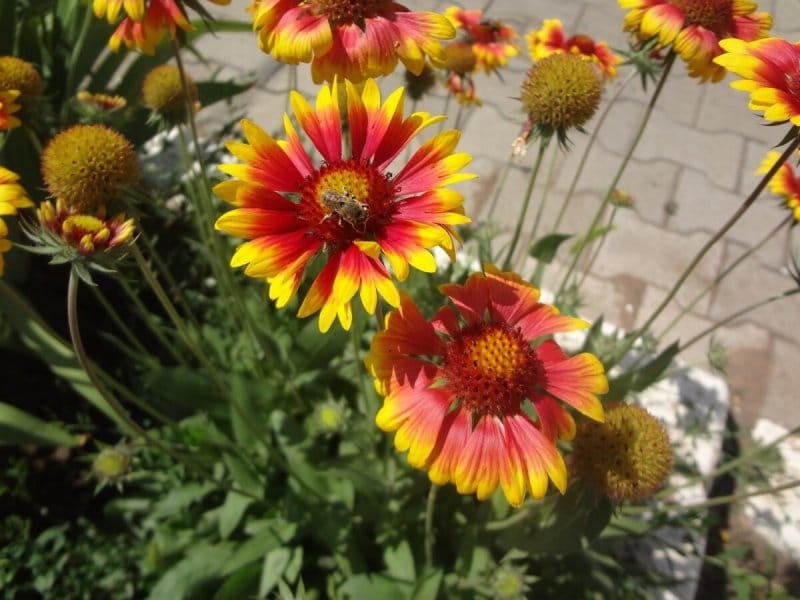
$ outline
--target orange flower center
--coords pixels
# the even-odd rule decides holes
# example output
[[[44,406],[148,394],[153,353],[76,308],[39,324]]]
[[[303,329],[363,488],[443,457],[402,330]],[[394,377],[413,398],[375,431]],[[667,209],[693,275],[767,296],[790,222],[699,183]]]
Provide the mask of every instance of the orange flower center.
[[[671,4],[679,8],[685,13],[685,25],[699,25],[711,31],[719,37],[729,35],[733,14],[732,0],[670,0]]]
[[[309,230],[320,239],[334,247],[346,245],[357,239],[369,239],[376,229],[390,220],[394,210],[394,200],[397,195],[391,180],[391,174],[380,172],[372,166],[351,159],[332,164],[324,164],[312,177],[308,178],[301,189],[301,198],[298,209],[301,217],[309,223]]]
[[[327,17],[332,24],[342,24],[355,23],[363,27],[364,20],[383,13],[387,5],[391,4],[391,0],[309,0],[310,9],[314,15]]]
[[[481,324],[466,330],[448,344],[442,368],[446,379],[456,392],[456,396],[473,415],[493,414],[504,415],[517,410],[534,387],[541,383],[543,373],[540,362],[531,346],[516,329],[504,324]]]

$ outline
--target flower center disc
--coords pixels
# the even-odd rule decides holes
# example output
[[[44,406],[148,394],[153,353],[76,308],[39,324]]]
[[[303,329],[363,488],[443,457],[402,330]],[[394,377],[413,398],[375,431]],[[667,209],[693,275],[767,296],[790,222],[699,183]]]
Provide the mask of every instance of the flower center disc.
[[[492,414],[501,415],[518,410],[520,405],[539,382],[541,375],[540,364],[534,351],[516,330],[501,324],[480,325],[464,332],[461,336],[451,341],[446,350],[443,370],[450,387],[455,390],[457,397],[472,414]]]
[[[311,0],[309,4],[314,15],[327,17],[334,24],[345,23],[355,23],[361,25],[365,19],[374,17],[384,12],[384,7],[391,2],[388,0]]]
[[[310,229],[322,240],[334,246],[340,246],[358,239],[368,239],[374,228],[390,220],[396,195],[390,178],[370,165],[365,165],[353,160],[324,165],[306,181],[302,189],[298,212],[309,224]]]
[[[711,31],[719,37],[723,37],[730,33],[730,25],[733,17],[732,6],[732,0],[671,0],[671,3],[682,10],[686,16],[686,25],[699,25]]]

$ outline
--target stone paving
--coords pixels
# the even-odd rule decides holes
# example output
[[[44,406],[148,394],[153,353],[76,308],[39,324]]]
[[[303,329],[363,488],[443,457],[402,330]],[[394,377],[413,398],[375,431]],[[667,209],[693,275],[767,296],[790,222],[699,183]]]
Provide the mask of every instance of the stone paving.
[[[625,329],[639,325],[662,300],[670,286],[703,243],[731,215],[758,180],[753,173],[772,144],[776,144],[788,128],[763,126],[762,120],[747,109],[747,94],[730,89],[727,82],[701,85],[687,76],[685,66],[678,61],[619,187],[634,197],[634,209],[618,211],[615,226],[584,284],[586,318],[601,316]],[[747,428],[763,417],[790,428],[800,424],[800,370],[795,366],[800,350],[799,298],[790,297],[753,312],[718,330],[714,336],[726,347],[729,362],[727,372],[737,418]],[[462,185],[468,214],[475,220],[486,219],[493,190],[508,156],[511,141],[518,135],[523,118],[516,96],[529,63],[524,49],[499,78],[479,75],[475,83],[485,106],[463,113],[464,131],[459,148],[474,155],[470,169],[480,175],[478,181]],[[277,128],[284,106],[287,69],[259,51],[253,33],[228,34],[202,37],[198,46],[211,65],[192,65],[198,78],[215,71],[218,76],[255,77],[256,86],[237,100],[240,113],[268,128]],[[785,269],[788,243],[784,229],[741,264],[715,291],[704,298],[673,329],[670,338],[688,339],[702,329],[749,304],[792,287]],[[629,144],[649,97],[636,78],[624,87],[605,120],[560,230],[577,234],[585,229]],[[520,2],[516,0],[496,0],[488,14],[512,24],[520,34],[540,25],[543,18],[560,17],[568,33],[585,33],[619,48],[625,47],[621,24],[624,12],[611,0]],[[699,265],[673,303],[654,326],[657,333],[736,257],[768,234],[787,215],[777,200],[766,193]],[[553,160],[546,156],[526,225],[529,231],[549,173],[553,180],[539,232],[553,223],[588,136],[574,133],[572,151]],[[515,223],[533,159],[532,152],[523,164],[512,167],[493,218],[507,234]],[[800,3],[793,0],[769,0],[760,6],[774,15],[774,33],[794,41],[800,38]],[[707,339],[687,349],[681,357],[690,364],[706,365]],[[245,0],[235,0],[232,5],[214,10],[222,18],[247,20]],[[316,95],[306,67],[298,68],[298,88],[309,97]],[[202,112],[201,119],[210,124],[232,111],[218,105]],[[545,275],[544,286],[557,287],[564,264],[556,262]],[[419,107],[436,114],[444,109],[444,95],[442,91]],[[450,2],[410,2],[408,7],[444,9]],[[605,93],[606,100],[616,94],[627,72],[626,67]],[[455,121],[457,108],[450,105],[449,122]],[[399,76],[387,81],[385,90],[399,82]],[[523,271],[531,265],[517,263]]]

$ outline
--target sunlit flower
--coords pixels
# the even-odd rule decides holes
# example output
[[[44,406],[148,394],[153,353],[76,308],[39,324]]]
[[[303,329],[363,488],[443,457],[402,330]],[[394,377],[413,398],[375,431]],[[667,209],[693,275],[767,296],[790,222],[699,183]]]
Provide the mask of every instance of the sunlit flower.
[[[445,86],[460,104],[468,105],[473,104],[480,106],[482,103],[475,91],[473,76],[477,66],[477,57],[471,44],[464,41],[456,41],[448,44],[445,48],[445,62],[443,67],[446,72],[445,81]]]
[[[135,184],[139,178],[138,158],[132,144],[121,134],[107,126],[95,124],[91,125],[75,125],[61,132],[52,138],[42,153],[42,171],[47,188],[51,195],[64,201],[66,205],[79,211],[92,213],[105,204],[120,197],[124,187]]]
[[[525,128],[528,133],[527,138],[547,138],[555,134],[561,143],[566,143],[568,129],[576,128],[580,129],[596,112],[601,98],[601,87],[598,75],[588,62],[574,54],[561,53],[550,55],[536,62],[528,74],[522,85],[520,101],[529,121]]]
[[[475,494],[483,501],[501,487],[510,505],[520,506],[528,493],[537,500],[546,494],[550,480],[562,494],[568,484],[565,464],[555,445],[556,438],[571,439],[576,429],[572,416],[557,401],[566,403],[592,419],[603,420],[603,408],[597,396],[608,390],[603,367],[596,357],[586,352],[569,358],[549,335],[588,327],[588,322],[559,314],[555,306],[539,303],[539,290],[512,273],[503,273],[487,264],[485,272],[472,274],[464,285],[448,284],[440,288],[454,305],[441,308],[429,322],[409,297],[404,295],[400,307],[387,316],[384,329],[375,335],[366,363],[375,380],[376,390],[386,397],[375,421],[384,432],[396,431],[394,442],[398,451],[408,451],[408,462],[414,467],[428,471],[429,479],[436,484],[454,483],[461,494]]]
[[[21,93],[17,90],[0,91],[0,132],[21,126],[21,120],[14,115],[21,109],[21,105],[15,102]]]
[[[598,491],[616,501],[637,500],[643,499],[658,489],[668,474],[672,464],[673,454],[667,433],[659,421],[643,408],[628,404],[618,404],[606,410],[604,423],[586,421],[580,424],[574,440],[570,459],[572,467]]]
[[[769,190],[774,194],[781,197],[784,201],[787,208],[791,211],[796,222],[800,222],[800,178],[795,175],[794,169],[789,161],[785,161],[779,168],[768,184]],[[766,174],[777,162],[781,155],[778,151],[770,151],[766,156],[762,163],[756,172],[758,174]]]
[[[42,92],[44,88],[44,81],[35,66],[29,62],[14,56],[0,56],[0,91],[16,90],[21,94],[20,101],[23,102],[28,98],[39,96]]]
[[[630,10],[625,17],[625,30],[636,32],[641,39],[648,39],[657,36],[660,47],[670,46],[686,61],[691,76],[716,82],[724,78],[725,70],[712,60],[722,52],[719,43],[722,39],[731,37],[746,41],[754,40],[765,36],[772,25],[772,16],[763,12],[756,13],[757,5],[749,0],[618,0],[621,7]]]
[[[335,76],[355,82],[392,73],[399,59],[411,73],[420,74],[427,56],[435,66],[440,66],[443,59],[443,51],[438,40],[454,38],[455,30],[445,17],[434,12],[409,11],[406,7],[391,0],[372,0],[368,2],[342,2],[338,0],[318,0],[311,2],[296,0],[262,0],[254,6],[254,28],[258,30],[260,48],[278,61],[291,64],[310,63],[313,82],[332,81]]]
[[[16,215],[19,208],[28,208],[34,206],[23,187],[19,183],[19,175],[1,166],[0,167],[0,215]]]
[[[143,16],[139,21],[128,15],[123,19],[109,40],[109,46],[113,52],[117,52],[123,43],[128,49],[135,49],[149,55],[154,55],[156,46],[162,41],[165,29],[170,39],[174,38],[177,27],[187,32],[193,29],[180,5],[174,0],[149,0]]]
[[[50,237],[77,251],[81,255],[86,256],[114,249],[130,241],[134,231],[134,219],[125,219],[124,214],[118,214],[111,218],[107,218],[103,207],[94,214],[79,213],[76,209],[69,209],[64,201],[59,197],[55,206],[49,201],[42,202],[36,211],[38,220],[44,232],[50,233]]]
[[[312,258],[321,254],[325,262],[300,306],[298,315],[304,317],[320,311],[319,330],[326,332],[337,317],[346,330],[352,322],[351,299],[358,293],[367,312],[374,313],[379,293],[392,307],[399,303],[398,291],[382,260],[387,260],[395,277],[404,281],[411,266],[426,272],[434,272],[437,264],[429,249],[438,246],[453,251],[454,225],[470,222],[463,214],[463,196],[445,186],[474,177],[458,171],[471,161],[468,155],[454,151],[460,135],[456,130],[443,131],[421,145],[394,176],[387,169],[420,130],[443,119],[420,112],[403,119],[403,89],[398,89],[380,105],[380,92],[374,80],[367,80],[360,94],[352,83],[346,81],[350,155],[344,156],[337,87],[322,86],[314,108],[295,91],[290,98],[295,117],[323,160],[316,166],[304,148],[288,115],[283,118],[288,140],[276,141],[251,121],[241,123],[248,143],[229,143],[227,148],[245,164],[224,164],[220,169],[239,179],[218,184],[214,192],[237,208],[221,216],[216,228],[249,241],[239,246],[230,263],[235,267],[246,265],[245,274],[269,280],[269,296],[281,308],[293,297]]]
[[[127,101],[124,97],[117,95],[111,95],[100,93],[94,93],[84,90],[76,94],[75,100],[82,105],[88,106],[95,110],[102,111],[113,111],[121,109],[127,105]]]
[[[531,59],[535,62],[554,53],[574,53],[595,64],[601,71],[605,77],[611,78],[616,76],[617,71],[616,67],[620,63],[621,59],[613,53],[605,42],[596,42],[591,38],[582,34],[577,34],[567,38],[561,21],[557,19],[545,19],[540,30],[531,30],[525,37]]]
[[[13,245],[10,240],[7,239],[8,233],[8,228],[5,222],[0,217],[0,276],[4,275],[4,268],[5,264],[3,254],[11,249]]]
[[[197,86],[187,74],[185,87],[179,68],[173,65],[161,65],[148,72],[142,84],[142,98],[145,105],[155,113],[170,121],[181,121],[185,118],[187,110],[187,96],[195,111],[199,110],[198,93]]]
[[[507,64],[508,59],[517,55],[518,49],[515,40],[518,36],[511,27],[496,20],[484,19],[482,10],[465,10],[454,5],[446,9],[445,13],[456,28],[464,32],[466,41],[471,45],[476,56],[477,68],[487,72],[493,71]]]
[[[744,78],[731,83],[732,88],[750,92],[749,109],[763,113],[764,120],[777,122],[788,121],[795,125],[800,125],[800,42],[792,43],[780,38],[766,38],[747,43],[734,39],[726,39],[719,43],[726,52],[716,58],[715,62],[729,71]]]

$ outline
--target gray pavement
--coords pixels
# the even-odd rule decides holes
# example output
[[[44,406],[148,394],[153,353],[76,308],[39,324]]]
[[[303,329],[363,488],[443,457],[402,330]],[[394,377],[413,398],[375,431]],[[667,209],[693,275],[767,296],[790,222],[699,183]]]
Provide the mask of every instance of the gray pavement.
[[[747,109],[747,94],[730,89],[726,82],[702,85],[687,77],[684,64],[678,62],[619,187],[634,197],[634,209],[618,211],[615,226],[585,283],[583,315],[592,319],[604,314],[607,320],[627,329],[641,324],[664,297],[672,283],[710,235],[733,213],[758,180],[754,173],[770,146],[778,142],[788,127],[765,127],[760,118]],[[715,333],[729,355],[727,374],[739,423],[750,427],[762,416],[788,428],[800,425],[800,367],[800,299],[796,296],[752,312]],[[521,38],[522,51],[500,78],[478,75],[476,82],[484,107],[468,110],[460,149],[474,155],[470,170],[479,174],[479,181],[462,184],[467,212],[475,221],[485,218],[492,191],[524,119],[517,100],[520,84],[530,64]],[[216,71],[221,76],[254,76],[258,85],[237,100],[238,110],[270,131],[279,132],[288,70],[259,51],[254,34],[240,33],[201,38],[198,46],[211,65],[191,64],[198,79]],[[739,266],[718,289],[698,303],[674,329],[671,337],[685,339],[742,307],[792,287],[793,282],[786,272],[787,234],[784,229]],[[623,90],[601,130],[561,229],[565,233],[583,232],[626,150],[649,96],[635,79]],[[607,41],[614,47],[625,47],[621,26],[624,13],[612,0],[520,2],[516,0],[496,0],[488,15],[512,23],[521,36],[545,18],[560,17],[568,34],[581,32]],[[788,214],[775,198],[766,193],[702,262],[654,328],[658,332],[738,255],[765,236]],[[552,163],[552,183],[540,231],[549,231],[589,135],[573,134],[573,149]],[[523,164],[512,167],[495,218],[506,236],[515,223],[533,158],[533,149]],[[775,15],[774,33],[795,42],[800,39],[800,4],[795,0],[770,0],[759,7]],[[525,228],[530,229],[552,162],[547,156]],[[209,129],[232,110],[220,105],[203,110],[198,117]],[[707,340],[688,349],[681,357],[690,364],[706,365]],[[220,17],[247,19],[244,0],[236,0],[228,7],[213,7]],[[444,92],[440,90],[418,108],[436,114],[443,110]],[[316,95],[306,67],[299,67],[299,88],[308,98]],[[544,288],[558,286],[562,264],[558,262],[545,275]],[[450,3],[411,2],[408,7],[443,9]],[[627,74],[627,66],[604,94],[607,101]],[[401,81],[394,76],[382,86],[388,91]],[[520,269],[530,272],[531,263],[520,259]],[[452,124],[457,108],[451,105],[449,119]]]

